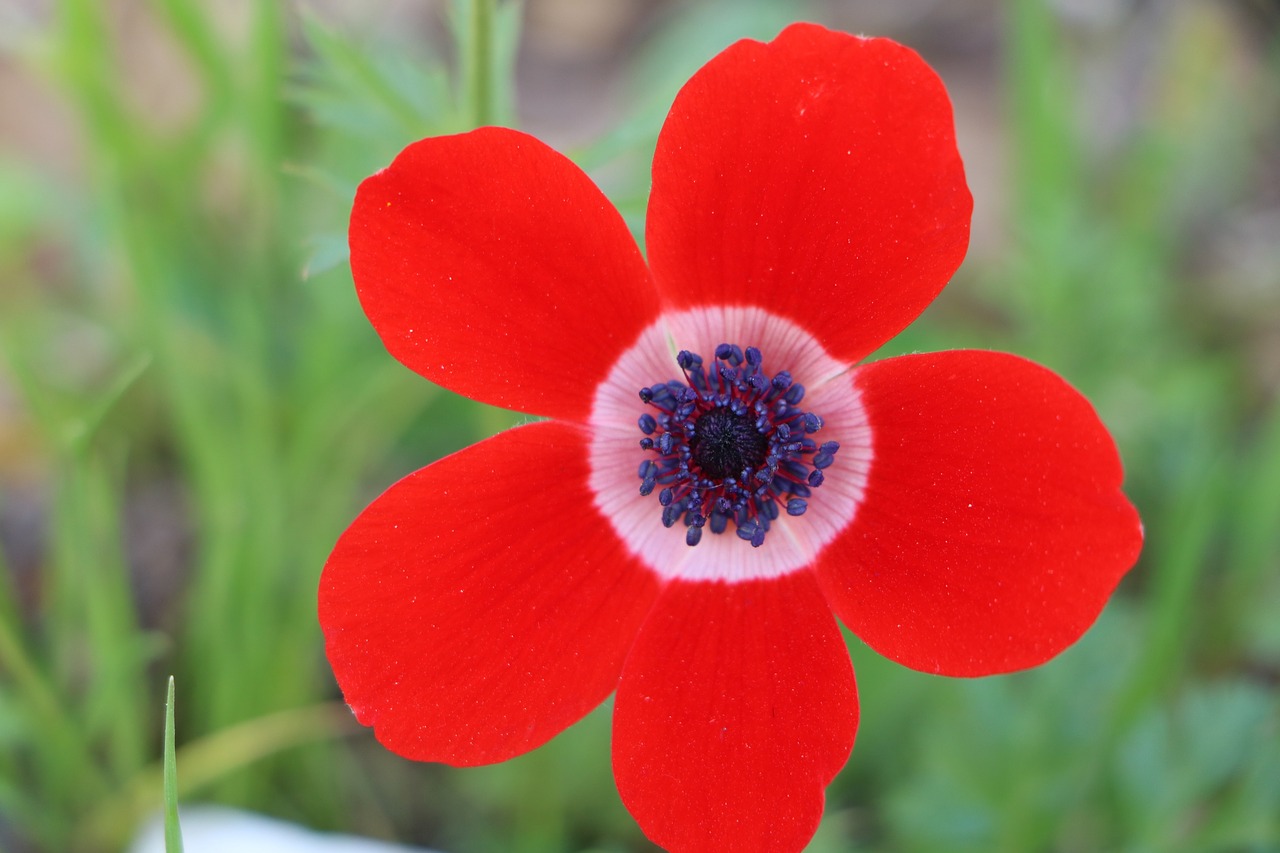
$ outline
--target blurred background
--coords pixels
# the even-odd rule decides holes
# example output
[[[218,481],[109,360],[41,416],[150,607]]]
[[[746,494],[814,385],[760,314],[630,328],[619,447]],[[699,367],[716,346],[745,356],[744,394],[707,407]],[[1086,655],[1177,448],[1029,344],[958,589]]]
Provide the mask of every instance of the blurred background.
[[[926,676],[885,662],[850,637],[864,711],[857,747],[833,785],[814,851],[1280,851],[1280,5],[1264,0],[904,0],[892,3],[759,0],[532,0],[497,3],[486,51],[478,49],[472,2],[197,0],[0,0],[0,851],[118,851],[160,803],[159,764],[165,676],[176,674],[181,798],[238,805],[315,827],[396,839],[450,851],[650,851],[618,799],[610,774],[608,704],[541,750],[501,766],[463,770],[407,762],[383,751],[340,705],[314,616],[317,575],[336,537],[364,504],[397,477],[517,420],[429,385],[387,356],[356,303],[345,258],[345,224],[356,184],[414,139],[487,122],[519,125],[566,151],[594,176],[640,234],[654,137],[679,84],[737,37],[770,38],[797,17],[907,42],[936,67],[951,91],[976,209],[972,250],[952,284],[925,316],[881,354],[972,346],[1012,350],[1050,365],[1090,397],[1118,440],[1148,536],[1144,555],[1092,632],[1060,658],[1032,672],[969,682]]]

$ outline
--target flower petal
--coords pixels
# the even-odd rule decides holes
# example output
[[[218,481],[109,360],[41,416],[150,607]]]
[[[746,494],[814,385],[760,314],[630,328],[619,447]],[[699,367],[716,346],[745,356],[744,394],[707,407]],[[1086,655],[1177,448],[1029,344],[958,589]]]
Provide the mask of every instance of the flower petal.
[[[800,850],[815,832],[822,814],[825,787],[848,759],[857,726],[857,698],[852,667],[840,633],[811,573],[802,572],[779,578],[735,583],[672,581],[663,589],[626,662],[616,698],[613,743],[614,770],[621,797],[649,838],[669,850],[777,851]]]
[[[950,103],[939,77],[910,49],[884,39],[865,39],[797,23],[770,42],[740,41],[706,64],[680,91],[661,133],[655,158],[646,237],[651,268],[672,307],[691,307],[706,303],[751,304],[785,316],[812,332],[835,358],[850,363],[862,358],[901,330],[931,302],[959,265],[967,249],[972,203],[955,143]]]
[[[1120,490],[1123,472],[1115,445],[1088,402],[1053,372],[1016,356],[986,351],[959,351],[895,357],[859,368],[854,375],[873,433],[873,457],[864,500],[853,522],[819,558],[819,576],[836,612],[850,629],[879,652],[917,670],[970,677],[1039,665],[1070,645],[1094,622],[1117,583],[1136,560],[1143,539],[1139,517]]]
[[[426,139],[407,147],[388,168],[363,181],[356,195],[349,231],[352,269],[361,303],[391,354],[418,373],[463,395],[507,408],[571,420],[584,418],[594,388],[617,356],[657,314],[657,297],[643,260],[620,215],[588,177],[569,160],[530,136],[504,128],[484,128],[464,134]]]
[[[410,474],[372,503],[341,537],[325,567],[319,590],[319,611],[329,659],[348,704],[362,724],[372,725],[385,747],[412,759],[467,765],[500,761],[535,748],[594,708],[614,689],[627,650],[656,593],[656,579],[627,556],[620,542],[592,507],[586,484],[585,439],[580,429],[558,422],[540,422],[508,431]],[[554,489],[539,480],[544,475],[555,478]]]

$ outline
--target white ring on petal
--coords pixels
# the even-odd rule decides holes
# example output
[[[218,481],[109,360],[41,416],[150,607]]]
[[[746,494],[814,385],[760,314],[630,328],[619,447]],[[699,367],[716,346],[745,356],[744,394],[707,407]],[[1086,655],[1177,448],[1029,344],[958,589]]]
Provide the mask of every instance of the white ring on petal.
[[[849,366],[834,360],[810,334],[792,322],[753,306],[713,306],[663,314],[641,334],[634,345],[622,353],[596,391],[591,413],[590,480],[594,501],[631,553],[664,579],[735,582],[779,577],[811,565],[822,549],[852,522],[862,501],[873,454],[872,432]],[[758,347],[764,357],[762,368],[769,376],[785,369],[807,389],[801,408],[819,415],[825,423],[815,440],[839,442],[840,448],[822,486],[813,490],[805,515],[793,517],[783,512],[772,524],[764,545],[756,549],[736,535],[732,526],[719,536],[706,528],[698,546],[686,545],[684,524],[665,529],[656,496],[640,496],[639,464],[655,455],[640,448],[637,420],[648,408],[638,399],[639,389],[682,376],[674,358],[681,349],[700,354],[710,363],[719,343]]]

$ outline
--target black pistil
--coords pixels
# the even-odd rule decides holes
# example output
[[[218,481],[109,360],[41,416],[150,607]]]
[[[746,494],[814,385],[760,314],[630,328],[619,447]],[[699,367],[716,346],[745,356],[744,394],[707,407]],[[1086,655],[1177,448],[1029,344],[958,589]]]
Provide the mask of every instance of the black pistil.
[[[764,463],[768,450],[768,438],[755,428],[748,414],[737,414],[723,407],[710,409],[698,418],[694,434],[689,440],[692,461],[711,479],[724,480],[747,468],[758,468]]]

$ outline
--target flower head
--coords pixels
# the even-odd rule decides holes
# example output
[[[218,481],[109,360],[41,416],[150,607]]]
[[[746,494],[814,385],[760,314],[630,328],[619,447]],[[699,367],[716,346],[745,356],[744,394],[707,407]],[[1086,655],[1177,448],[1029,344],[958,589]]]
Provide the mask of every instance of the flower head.
[[[320,617],[333,670],[354,713],[390,749],[414,759],[469,765],[501,761],[541,745],[616,691],[612,762],[621,798],[651,839],[673,850],[799,850],[821,818],[825,787],[848,759],[858,722],[854,676],[835,617],[882,654],[918,670],[966,677],[1037,666],[1076,640],[1092,623],[1141,547],[1141,523],[1120,491],[1122,468],[1112,441],[1087,401],[1052,372],[1012,355],[966,350],[861,361],[916,317],[944,286],[966,253],[971,206],[945,91],[935,73],[909,48],[798,23],[768,43],[740,41],[709,62],[681,89],[658,139],[646,228],[647,263],[615,210],[584,173],[533,137],[498,127],[416,142],[359,188],[350,227],[352,269],[363,307],[391,353],[423,376],[477,400],[542,416],[410,474],[368,506],[339,540],[320,580]]]

